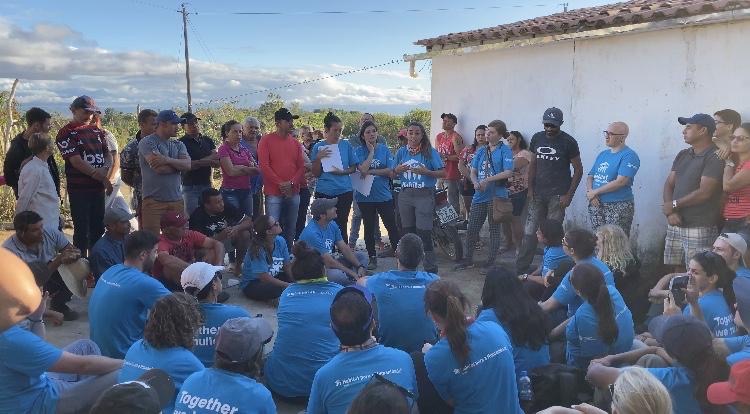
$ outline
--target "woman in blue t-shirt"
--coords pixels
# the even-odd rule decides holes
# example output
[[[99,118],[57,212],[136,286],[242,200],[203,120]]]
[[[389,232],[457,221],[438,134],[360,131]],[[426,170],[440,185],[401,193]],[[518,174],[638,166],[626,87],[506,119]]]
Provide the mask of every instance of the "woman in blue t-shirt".
[[[500,120],[494,120],[488,124],[485,134],[488,144],[477,151],[472,161],[470,176],[475,189],[469,216],[469,222],[467,232],[467,240],[466,257],[463,262],[456,266],[455,270],[461,270],[473,267],[473,255],[475,251],[475,245],[479,238],[480,230],[485,221],[489,221],[490,248],[487,254],[488,258],[482,269],[484,274],[493,265],[496,257],[503,253],[500,249],[503,235],[501,223],[494,220],[492,216],[494,198],[508,199],[507,179],[513,175],[513,154],[511,149],[501,141],[508,134],[506,124]]]
[[[419,235],[423,242],[425,251],[424,270],[431,273],[437,273],[438,269],[431,234],[435,209],[435,202],[434,197],[437,180],[445,177],[444,163],[437,151],[433,148],[423,125],[417,122],[411,122],[407,129],[407,145],[400,148],[396,155],[394,173],[400,180],[400,192],[398,198],[398,206],[403,234],[412,233]]]
[[[574,267],[570,278],[572,286],[585,303],[578,308],[568,324],[566,330],[566,356],[567,364],[585,369],[593,358],[629,351],[633,345],[634,329],[631,314],[620,295],[614,287],[605,285],[602,271],[591,263],[581,263]]]
[[[548,340],[549,329],[547,317],[538,304],[525,290],[520,280],[510,271],[502,267],[496,267],[489,271],[486,277],[482,293],[482,302],[476,321],[491,321],[499,324],[510,337],[512,343],[516,377],[520,377],[522,371],[530,372],[533,368],[550,363]]]
[[[341,139],[341,134],[343,127],[343,123],[340,118],[330,111],[324,118],[324,133],[325,139],[315,144],[310,155],[312,162],[311,170],[313,175],[318,177],[314,195],[315,198],[337,199],[337,211],[338,215],[336,221],[343,235],[348,235],[347,226],[353,198],[352,185],[349,175],[355,171],[357,164],[353,149],[348,140]],[[342,168],[333,167],[332,171],[323,171],[322,160],[331,155],[331,149],[326,146],[337,145],[342,163]]]
[[[355,199],[359,206],[364,223],[365,242],[369,257],[368,270],[373,270],[377,268],[375,230],[378,223],[378,214],[387,230],[391,246],[397,246],[399,238],[394,205],[390,185],[390,178],[393,172],[395,160],[386,145],[377,142],[377,126],[371,121],[367,121],[362,124],[359,133],[360,144],[355,151],[355,156],[359,165],[358,168],[363,178],[370,174],[374,177],[368,196],[355,190]]]
[[[268,215],[260,215],[254,222],[253,234],[243,265],[240,286],[245,296],[251,299],[263,301],[278,298],[283,290],[288,287],[292,279],[289,265],[290,257],[285,239],[281,236],[282,230],[277,219]]]
[[[545,246],[543,253],[542,261],[538,267],[531,273],[519,275],[519,277],[524,283],[525,290],[536,300],[546,300],[560,281],[554,278],[555,271],[563,261],[573,261],[564,251],[562,244],[562,240],[564,236],[564,229],[561,221],[553,219],[545,219],[540,224],[536,233],[537,241]]]

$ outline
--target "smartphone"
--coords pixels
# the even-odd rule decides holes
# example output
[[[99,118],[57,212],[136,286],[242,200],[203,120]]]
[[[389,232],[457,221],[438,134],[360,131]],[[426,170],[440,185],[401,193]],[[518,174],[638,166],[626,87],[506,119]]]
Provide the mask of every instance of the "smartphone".
[[[684,303],[685,299],[685,294],[684,289],[686,289],[688,285],[689,279],[689,275],[675,276],[670,282],[669,289],[672,293],[675,300],[676,304],[680,305]]]

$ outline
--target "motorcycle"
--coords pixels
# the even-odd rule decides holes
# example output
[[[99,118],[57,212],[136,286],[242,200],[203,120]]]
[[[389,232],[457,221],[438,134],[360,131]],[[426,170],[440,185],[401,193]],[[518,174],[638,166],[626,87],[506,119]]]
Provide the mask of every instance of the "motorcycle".
[[[455,209],[448,201],[447,190],[439,190],[435,192],[435,211],[433,216],[432,239],[444,253],[454,261],[459,261],[463,259],[463,245],[456,226],[458,224],[459,216]]]

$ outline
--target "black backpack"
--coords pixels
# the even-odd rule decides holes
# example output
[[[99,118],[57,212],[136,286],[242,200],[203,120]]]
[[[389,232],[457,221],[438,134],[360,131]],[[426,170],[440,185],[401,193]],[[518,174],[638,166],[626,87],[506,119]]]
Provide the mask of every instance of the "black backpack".
[[[553,363],[546,365],[537,367],[531,370],[530,375],[534,397],[532,406],[535,411],[542,410],[551,406],[558,406],[569,407],[574,404],[578,404],[586,401],[590,401],[593,395],[593,391],[585,379],[585,372],[575,367],[563,364]]]

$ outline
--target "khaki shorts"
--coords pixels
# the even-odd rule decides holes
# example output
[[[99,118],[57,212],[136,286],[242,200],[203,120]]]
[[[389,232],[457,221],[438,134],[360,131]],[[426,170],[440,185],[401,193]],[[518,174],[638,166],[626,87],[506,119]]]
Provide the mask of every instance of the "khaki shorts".
[[[694,254],[704,250],[710,250],[718,234],[716,226],[687,228],[668,225],[665,241],[664,260],[664,265],[686,265]]]

